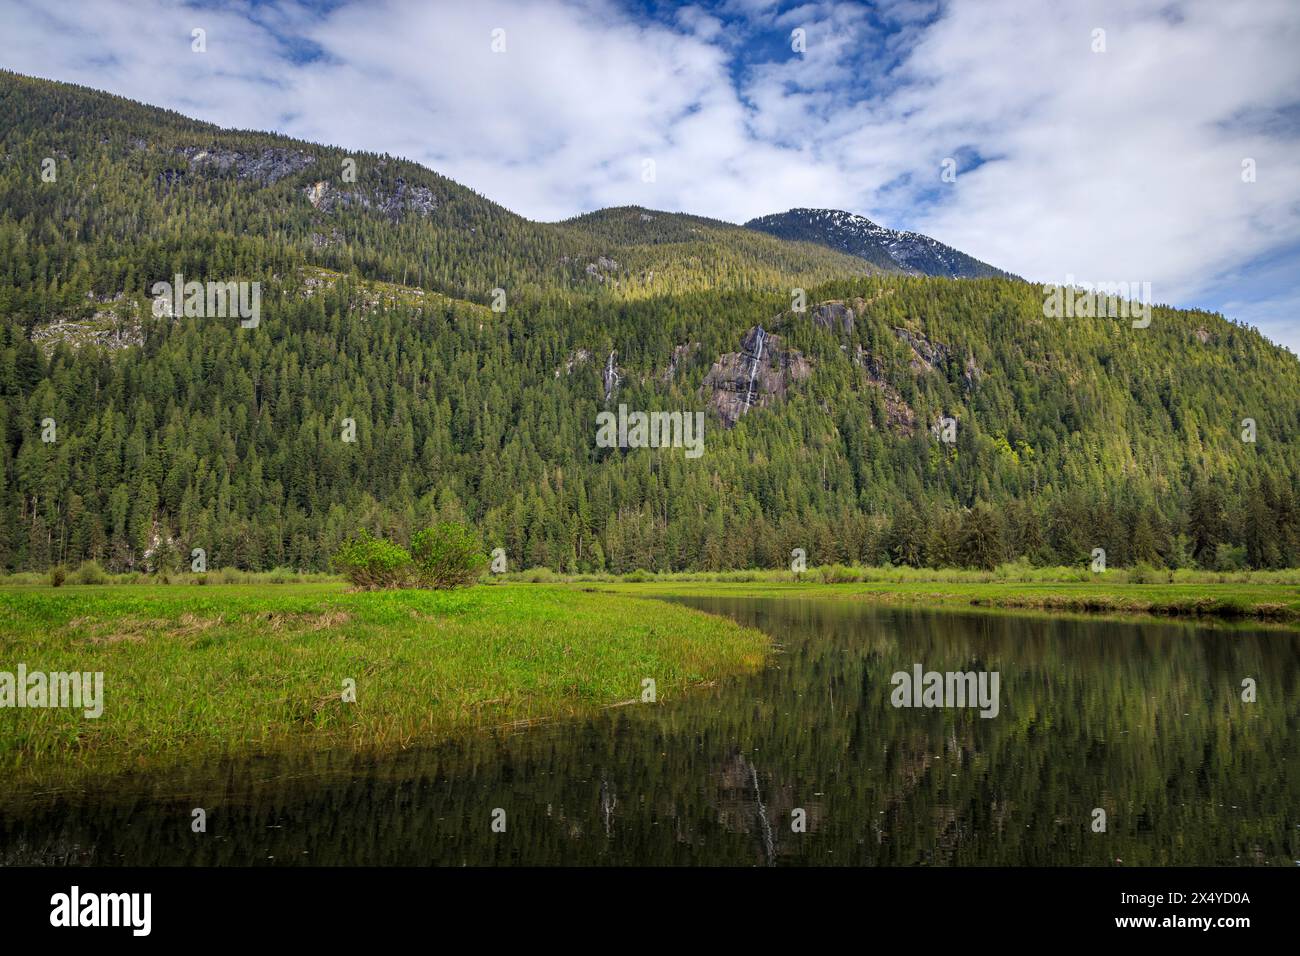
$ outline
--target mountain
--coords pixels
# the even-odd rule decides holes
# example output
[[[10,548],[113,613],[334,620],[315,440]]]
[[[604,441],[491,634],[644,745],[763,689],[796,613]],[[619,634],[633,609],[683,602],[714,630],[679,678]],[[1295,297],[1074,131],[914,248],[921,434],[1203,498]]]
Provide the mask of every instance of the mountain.
[[[857,257],[813,243],[787,241],[719,220],[630,206],[603,209],[554,224],[555,229],[570,237],[585,250],[584,276],[606,284],[621,296],[659,294],[671,290],[748,287],[756,284],[780,287],[806,287],[841,277],[873,275],[882,271]]]
[[[127,255],[132,273],[150,269],[144,253],[195,263],[200,251],[222,244],[277,270],[304,263],[442,292],[486,305],[497,287],[513,295],[559,289],[594,291],[625,297],[755,285],[808,286],[834,278],[877,271],[853,257],[810,244],[785,243],[732,226],[699,220],[695,234],[680,228],[673,243],[650,237],[667,218],[641,220],[644,210],[610,210],[561,224],[532,222],[422,166],[390,156],[347,151],[270,134],[228,130],[87,88],[0,73],[0,109],[5,117],[4,162],[40,171],[48,158],[58,179],[46,190],[12,189],[4,197],[14,216],[79,216],[83,225],[73,237],[49,237],[46,248],[57,257]],[[186,223],[186,230],[161,230],[146,243],[123,245],[120,230],[123,217],[138,231],[159,222]],[[68,292],[61,303],[71,306],[79,277],[71,274],[56,284]],[[93,138],[78,124],[90,115],[96,119]],[[257,236],[247,235],[249,222],[257,223]]]
[[[810,561],[986,566],[998,559],[1084,565],[1103,547],[1111,564],[1280,567],[1300,563],[1300,362],[1249,328],[1212,313],[1154,305],[1147,328],[1118,319],[1051,318],[1041,288],[1001,275],[963,280],[904,274],[897,265],[695,216],[612,208],[558,223],[533,223],[419,164],[256,132],[229,130],[88,89],[0,72],[0,570],[38,570],[95,559],[113,570],[172,569],[202,547],[209,566],[326,568],[340,543],[363,527],[401,540],[433,520],[467,521],[516,568],[538,566],[575,571],[784,567],[797,547]],[[704,424],[699,447],[608,447],[597,416],[656,413]],[[260,320],[249,324],[221,309],[161,308],[153,288],[179,275],[206,290],[258,283]]]
[[[1008,274],[931,238],[917,233],[893,230],[879,225],[864,217],[839,210],[799,208],[750,220],[745,227],[788,240],[814,243],[861,258],[884,270],[949,278],[984,278]]]

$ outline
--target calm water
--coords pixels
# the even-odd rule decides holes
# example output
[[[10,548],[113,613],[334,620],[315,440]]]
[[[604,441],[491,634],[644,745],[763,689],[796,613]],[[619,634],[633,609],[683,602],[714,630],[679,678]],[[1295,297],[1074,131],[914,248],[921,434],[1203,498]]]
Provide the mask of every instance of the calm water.
[[[1290,633],[932,613],[793,599],[698,599],[686,603],[755,625],[773,636],[779,648],[765,672],[703,689],[684,701],[618,708],[591,719],[462,740],[377,760],[334,756],[203,762],[165,777],[128,776],[96,790],[6,797],[0,810],[0,863],[117,864],[598,864],[859,865],[1040,864],[1297,864],[1300,852],[1300,637]],[[919,663],[927,670],[1000,672],[1000,713],[983,720],[976,710],[894,708],[890,675]],[[191,833],[191,809],[207,808],[208,833]],[[1258,702],[1241,702],[1241,681],[1257,680]],[[1094,807],[1106,810],[1106,833],[1092,832]],[[505,810],[505,833],[491,829],[495,808]],[[803,811],[806,833],[791,829],[795,809]]]

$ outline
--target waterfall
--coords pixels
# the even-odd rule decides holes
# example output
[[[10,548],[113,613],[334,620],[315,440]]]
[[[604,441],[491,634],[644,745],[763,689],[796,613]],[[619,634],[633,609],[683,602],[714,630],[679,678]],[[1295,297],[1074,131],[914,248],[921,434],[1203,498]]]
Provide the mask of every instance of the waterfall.
[[[757,327],[757,348],[751,366],[746,397],[746,408],[752,407],[753,385],[762,355],[765,342],[765,332],[761,325]]]
[[[605,400],[608,401],[620,382],[620,378],[616,370],[615,361],[616,351],[611,351],[607,360],[607,364],[603,375],[605,388]]]

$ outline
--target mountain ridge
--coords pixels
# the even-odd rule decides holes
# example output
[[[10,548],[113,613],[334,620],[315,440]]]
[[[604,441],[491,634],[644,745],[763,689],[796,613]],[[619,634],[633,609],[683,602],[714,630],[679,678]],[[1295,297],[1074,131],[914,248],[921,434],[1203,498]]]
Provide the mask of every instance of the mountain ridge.
[[[1017,277],[923,234],[884,227],[863,216],[836,209],[798,207],[785,212],[757,217],[745,223],[745,227],[790,240],[812,242],[854,255],[885,269],[895,268],[905,273],[953,278]]]

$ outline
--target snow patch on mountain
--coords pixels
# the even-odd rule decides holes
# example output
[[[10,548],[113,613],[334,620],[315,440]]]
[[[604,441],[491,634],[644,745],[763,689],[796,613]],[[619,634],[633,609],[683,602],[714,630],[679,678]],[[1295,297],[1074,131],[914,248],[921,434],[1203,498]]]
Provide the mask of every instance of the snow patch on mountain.
[[[956,278],[976,278],[1008,274],[925,235],[884,227],[862,216],[840,210],[797,208],[784,213],[760,217],[745,223],[746,227],[771,234],[786,240],[814,242],[867,260],[881,267],[910,274]]]

